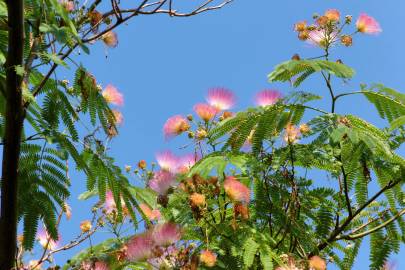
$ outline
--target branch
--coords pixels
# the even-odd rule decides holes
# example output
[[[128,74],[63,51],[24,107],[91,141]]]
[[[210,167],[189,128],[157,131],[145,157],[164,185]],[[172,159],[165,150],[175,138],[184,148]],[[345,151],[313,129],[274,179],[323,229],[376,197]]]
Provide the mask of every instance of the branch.
[[[353,213],[352,217],[347,218],[342,225],[335,229],[331,234],[327,240],[318,244],[317,249],[319,251],[323,250],[325,248],[331,243],[337,240],[339,234],[351,223],[353,219],[357,216],[367,207],[373,202],[382,194],[387,190],[392,188],[402,181],[401,180],[397,180],[395,181],[391,181],[379,191],[369,199],[366,203],[361,206]],[[315,255],[315,251],[313,251],[307,256],[310,257],[314,255]]]
[[[344,193],[347,206],[349,217],[349,218],[353,216],[351,204],[349,194],[347,179],[347,173],[346,175],[345,170],[342,164],[341,168],[341,172],[342,170],[343,177]]]
[[[394,216],[383,223],[369,230],[365,231],[361,233],[355,234],[344,235],[336,238],[338,240],[342,239],[349,240],[353,240],[364,237],[372,233],[385,227],[394,221],[398,218],[405,214],[405,209],[404,209],[398,213]]]

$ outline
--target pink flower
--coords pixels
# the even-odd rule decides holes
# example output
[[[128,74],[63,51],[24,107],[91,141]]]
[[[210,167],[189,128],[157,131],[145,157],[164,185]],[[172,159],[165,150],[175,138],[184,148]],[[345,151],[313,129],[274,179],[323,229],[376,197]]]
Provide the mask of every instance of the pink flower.
[[[179,135],[184,132],[190,129],[190,125],[187,119],[180,115],[175,115],[167,120],[165,124],[164,123],[163,131],[166,139]]]
[[[159,246],[168,246],[180,240],[181,236],[181,231],[180,227],[176,224],[172,223],[167,223],[163,224],[160,224],[155,226],[152,231],[152,238],[155,244]]]
[[[214,118],[217,113],[217,109],[214,107],[208,104],[202,103],[197,103],[193,108],[197,115],[203,120],[207,122]]]
[[[117,110],[112,110],[113,115],[114,117],[115,125],[119,125],[123,123],[123,117],[122,113]]]
[[[61,238],[62,237],[58,236],[59,240],[56,241],[52,239],[46,229],[40,229],[37,235],[37,239],[42,247],[47,249],[52,250],[56,249],[60,244],[60,240]]]
[[[249,203],[250,199],[250,189],[240,182],[233,176],[227,176],[224,182],[224,188],[226,193],[231,199],[233,201],[245,203]]]
[[[149,233],[145,233],[134,237],[127,242],[126,247],[126,256],[128,260],[133,261],[143,261],[151,257],[153,254],[154,243]]]
[[[264,107],[266,106],[275,104],[281,97],[281,93],[276,90],[264,90],[256,94],[255,101],[256,105]]]
[[[162,170],[167,171],[174,173],[176,172],[179,162],[179,158],[170,151],[168,150],[169,151],[165,151],[157,153],[156,156],[157,162]]]
[[[94,270],[109,270],[108,264],[102,261],[96,261],[94,264]]]
[[[178,159],[178,163],[177,170],[176,168],[177,173],[187,173],[194,164],[199,160],[199,156],[196,154],[188,154],[183,156]]]
[[[75,6],[73,1],[67,0],[60,0],[59,2],[67,12],[72,12],[74,10]]]
[[[176,263],[178,260],[179,250],[174,246],[170,246],[161,251],[163,251],[163,254],[158,257],[148,259],[148,263],[152,266],[152,269],[176,269]]]
[[[159,210],[157,209],[153,209],[153,210],[147,205],[143,203],[142,202],[139,206],[144,214],[150,221],[159,220],[161,216],[161,214]]]
[[[359,32],[363,33],[372,34],[377,34],[383,31],[382,30],[380,27],[379,23],[372,17],[364,13],[361,13],[356,23],[356,26]]]
[[[153,190],[161,195],[166,195],[168,191],[171,187],[175,185],[176,181],[175,180],[175,176],[170,172],[161,170],[155,173],[153,178],[149,181],[149,187]]]
[[[104,208],[107,214],[111,214],[113,211],[117,211],[117,208],[116,203],[114,199],[114,197],[111,191],[110,190],[106,192],[106,197],[104,205]],[[123,208],[127,207],[126,206],[125,202],[121,199],[121,207]]]
[[[328,35],[326,34],[325,30],[321,29],[322,30],[314,30],[309,32],[309,35],[308,42],[312,44],[317,46],[324,47],[328,44],[330,45],[331,44],[337,40],[337,36],[339,35],[335,32],[331,33]]]
[[[290,144],[298,142],[298,141],[301,136],[301,132],[299,127],[297,127],[291,123],[288,123],[286,127],[285,128],[285,132],[283,138],[286,143]]]
[[[229,90],[224,88],[214,88],[209,90],[208,95],[206,98],[207,102],[218,110],[220,111],[223,110],[227,110],[234,106],[235,102],[236,102],[236,98],[232,91]]]
[[[330,9],[325,12],[325,16],[331,21],[335,21],[333,22],[339,21],[340,17],[340,12],[336,9]]]
[[[103,96],[107,103],[110,103],[115,105],[122,106],[124,102],[122,93],[119,92],[117,88],[110,84],[106,86],[102,93]]]

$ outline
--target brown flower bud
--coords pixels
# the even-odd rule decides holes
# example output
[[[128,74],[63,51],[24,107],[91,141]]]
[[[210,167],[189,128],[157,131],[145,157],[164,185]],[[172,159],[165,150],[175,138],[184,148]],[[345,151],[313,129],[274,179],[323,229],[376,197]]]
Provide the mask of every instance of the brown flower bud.
[[[298,61],[302,59],[300,57],[299,54],[294,54],[291,59],[294,60]]]
[[[345,22],[346,24],[350,24],[352,21],[352,16],[350,15],[346,15],[345,18]]]
[[[306,21],[302,21],[297,23],[294,25],[294,30],[298,32],[304,31],[305,30],[307,25]]]
[[[138,162],[138,168],[144,170],[146,168],[147,164],[145,160],[142,160]]]
[[[309,37],[309,32],[307,30],[299,32],[298,37],[300,40],[304,41],[308,39]]]
[[[317,24],[322,27],[327,25],[329,21],[329,18],[326,16],[320,16],[316,21]]]
[[[341,43],[346,46],[347,46],[347,47],[352,45],[352,37],[348,35],[343,35],[341,38]]]

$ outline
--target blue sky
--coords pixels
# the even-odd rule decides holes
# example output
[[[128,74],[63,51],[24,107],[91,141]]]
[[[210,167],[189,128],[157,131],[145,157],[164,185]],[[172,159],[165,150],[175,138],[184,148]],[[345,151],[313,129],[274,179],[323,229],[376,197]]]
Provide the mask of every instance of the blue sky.
[[[253,94],[265,88],[276,88],[282,91],[291,90],[287,84],[268,84],[266,77],[275,65],[290,58],[293,54],[298,53],[303,57],[319,56],[320,51],[298,40],[292,29],[295,22],[305,19],[309,20],[314,12],[322,13],[329,8],[337,8],[344,14],[351,14],[355,18],[363,11],[378,19],[383,29],[379,36],[355,36],[353,47],[333,49],[331,58],[339,58],[356,70],[356,77],[346,85],[336,80],[337,93],[360,89],[358,84],[380,82],[401,91],[403,86],[405,35],[404,16],[405,2],[398,0],[384,1],[374,0],[370,1],[348,0],[331,1],[321,0],[302,1],[236,0],[232,4],[221,10],[189,18],[171,18],[161,15],[135,18],[117,31],[119,38],[119,47],[107,50],[101,43],[93,44],[90,56],[76,56],[77,60],[81,61],[96,77],[102,85],[112,83],[122,91],[125,97],[125,104],[122,110],[125,119],[119,135],[111,145],[111,153],[120,165],[134,165],[141,159],[152,161],[156,152],[165,149],[174,149],[182,144],[181,140],[165,142],[162,133],[162,125],[169,116],[189,113],[195,103],[202,101],[208,88],[215,86],[224,86],[233,90],[238,96],[237,110],[252,105]],[[79,222],[87,217],[92,202],[77,202],[76,197],[86,189],[84,175],[72,173],[73,194],[71,202],[73,217],[71,221],[62,223],[63,238],[68,239],[79,231]],[[349,112],[359,115],[380,126],[386,123],[377,120],[376,112],[360,97],[342,99],[337,106],[337,112]],[[319,106],[329,110],[329,99],[324,86],[317,77],[303,84],[301,90],[312,91],[326,98]],[[368,248],[364,246],[354,269],[368,269]],[[57,260],[67,260],[77,249],[57,256]],[[98,235],[93,241],[103,240],[104,235]],[[398,269],[405,266],[403,262]]]

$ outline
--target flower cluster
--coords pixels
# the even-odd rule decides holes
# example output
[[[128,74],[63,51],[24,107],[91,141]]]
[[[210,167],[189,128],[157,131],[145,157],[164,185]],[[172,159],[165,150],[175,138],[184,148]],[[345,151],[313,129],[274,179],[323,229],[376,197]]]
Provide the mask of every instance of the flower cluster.
[[[136,261],[141,261],[152,260],[161,257],[163,254],[168,253],[173,254],[176,249],[176,245],[178,241],[180,241],[182,233],[181,228],[177,225],[173,223],[165,223],[156,225],[149,230],[139,235],[132,237],[125,245],[125,253],[126,259],[133,262]]]
[[[295,24],[294,29],[298,34],[298,38],[325,49],[330,47],[339,43],[345,46],[351,46],[353,42],[353,35],[357,33],[374,34],[379,34],[382,30],[378,22],[372,17],[364,13],[359,16],[355,24],[356,30],[351,33],[343,33],[344,28],[352,23],[352,16],[348,15],[342,19],[339,11],[335,9],[329,9],[322,15],[314,15],[314,23],[308,25],[306,21],[301,21]]]
[[[206,103],[198,103],[193,106],[193,109],[196,115],[201,121],[195,121],[193,115],[184,116],[180,115],[176,115],[169,118],[165,123],[163,127],[163,132],[166,139],[169,139],[187,132],[189,137],[198,141],[206,139],[210,129],[220,122],[233,116],[233,113],[228,110],[232,109],[236,102],[236,97],[233,92],[225,88],[213,88],[208,91],[206,98]],[[263,107],[273,105],[282,99],[281,93],[276,90],[266,89],[256,94],[254,102],[256,106]],[[195,130],[192,130],[193,123],[196,127]]]

